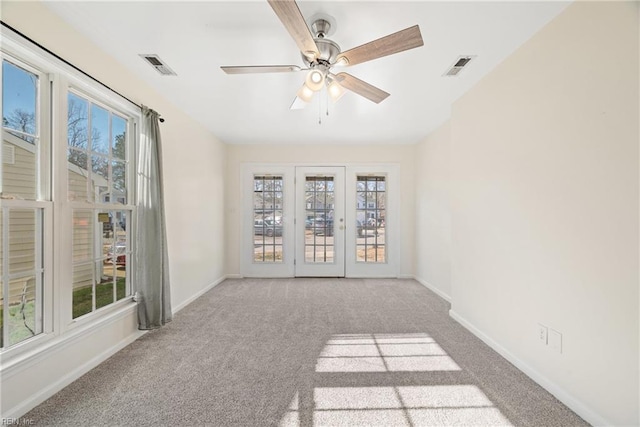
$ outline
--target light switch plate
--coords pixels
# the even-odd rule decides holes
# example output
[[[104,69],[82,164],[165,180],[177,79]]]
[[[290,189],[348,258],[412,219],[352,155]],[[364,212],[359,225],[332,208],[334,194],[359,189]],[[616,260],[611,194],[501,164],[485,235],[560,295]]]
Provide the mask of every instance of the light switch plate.
[[[556,331],[553,329],[549,329],[548,338],[548,343],[551,350],[560,354],[562,353],[562,335],[560,332]]]

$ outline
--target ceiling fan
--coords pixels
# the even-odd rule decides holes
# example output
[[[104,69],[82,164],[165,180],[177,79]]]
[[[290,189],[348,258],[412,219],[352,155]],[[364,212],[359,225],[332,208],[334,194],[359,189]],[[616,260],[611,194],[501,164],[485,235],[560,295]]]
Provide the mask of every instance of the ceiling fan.
[[[418,24],[346,51],[342,52],[338,44],[326,37],[331,29],[331,17],[319,17],[312,22],[313,35],[294,0],[267,0],[270,5],[300,49],[306,68],[294,65],[221,66],[221,70],[228,74],[274,73],[287,72],[309,71],[290,108],[295,109],[304,108],[311,100],[315,93],[326,87],[329,95],[334,102],[342,97],[347,89],[378,104],[387,98],[390,94],[345,72],[332,73],[332,67],[350,66],[422,46],[423,42]]]

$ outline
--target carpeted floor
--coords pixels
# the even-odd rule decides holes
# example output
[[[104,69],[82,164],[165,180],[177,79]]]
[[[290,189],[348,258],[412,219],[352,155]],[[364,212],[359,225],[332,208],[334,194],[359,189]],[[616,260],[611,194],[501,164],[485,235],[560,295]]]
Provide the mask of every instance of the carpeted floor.
[[[449,305],[414,280],[358,279],[245,279],[227,280],[178,313],[170,324],[141,338],[24,416],[38,425],[89,426],[173,426],[380,425],[469,425],[568,426],[589,425],[448,316]]]

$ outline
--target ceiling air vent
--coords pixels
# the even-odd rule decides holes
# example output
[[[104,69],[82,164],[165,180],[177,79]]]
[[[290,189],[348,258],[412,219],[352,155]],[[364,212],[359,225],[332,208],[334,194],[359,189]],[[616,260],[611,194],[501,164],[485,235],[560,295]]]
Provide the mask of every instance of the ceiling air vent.
[[[444,76],[457,76],[462,70],[471,60],[475,58],[475,56],[459,56],[456,60],[452,66],[444,73]]]
[[[167,76],[176,76],[177,74],[160,59],[158,55],[154,54],[140,54],[139,56],[143,58],[147,62],[162,75]]]

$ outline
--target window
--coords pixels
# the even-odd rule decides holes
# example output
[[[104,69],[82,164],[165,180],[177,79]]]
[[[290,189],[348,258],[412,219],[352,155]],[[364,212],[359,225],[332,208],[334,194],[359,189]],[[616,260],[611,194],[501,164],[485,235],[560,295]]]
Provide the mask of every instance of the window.
[[[386,206],[386,178],[383,176],[358,176],[356,182],[357,199],[356,208],[356,261],[367,263],[382,263],[386,262],[385,228]]]
[[[40,133],[42,119],[39,107],[41,102],[40,83],[40,73],[14,59],[2,58],[2,152],[0,188],[1,192],[0,227],[0,252],[2,261],[0,267],[0,348],[5,348],[21,342],[39,334],[43,331],[43,282],[44,276],[43,231],[45,210],[50,212],[50,204],[46,200],[49,191],[44,172],[45,168],[40,167],[46,153]]]
[[[284,230],[282,221],[283,211],[283,176],[259,176],[254,176],[253,210],[254,222],[253,226],[254,242],[254,262],[263,263],[283,263],[283,238]]]
[[[73,318],[88,314],[132,294],[127,274],[127,259],[131,260],[131,250],[127,220],[132,214],[133,206],[127,206],[128,194],[127,177],[131,176],[128,155],[129,143],[127,130],[129,126],[128,119],[106,106],[98,104],[84,96],[70,91],[67,98],[67,153],[68,169],[67,173],[68,197],[73,207],[72,245],[73,259]]]
[[[0,354],[8,357],[35,348],[46,340],[80,324],[88,324],[110,312],[107,307],[130,299],[134,285],[129,275],[135,252],[130,236],[134,233],[135,206],[133,189],[135,136],[139,110],[80,74],[11,33],[3,42],[1,54],[2,148],[0,152]]]

